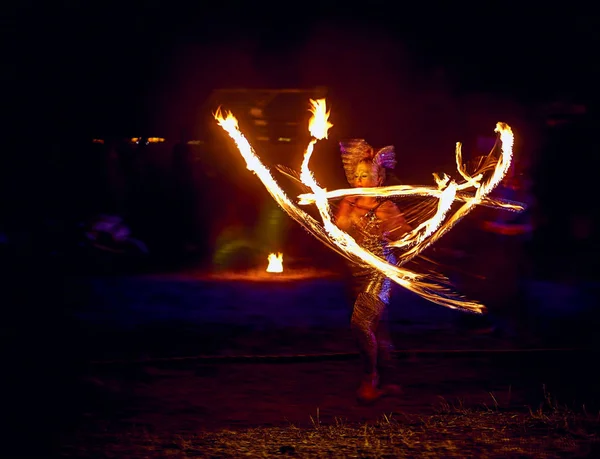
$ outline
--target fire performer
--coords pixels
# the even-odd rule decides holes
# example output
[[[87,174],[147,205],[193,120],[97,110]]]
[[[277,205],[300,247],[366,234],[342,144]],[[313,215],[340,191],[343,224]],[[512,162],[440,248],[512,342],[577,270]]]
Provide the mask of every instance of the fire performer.
[[[309,121],[310,141],[306,149],[299,179],[313,193],[300,195],[300,204],[316,203],[322,223],[296,206],[278,185],[268,169],[260,160],[239,128],[237,120],[230,112],[224,117],[220,110],[214,114],[219,124],[235,142],[249,169],[258,176],[277,203],[295,220],[326,245],[358,265],[354,268],[357,294],[352,316],[352,328],[356,332],[364,362],[364,379],[358,391],[359,400],[373,401],[387,393],[396,392],[398,387],[379,385],[379,375],[390,353],[390,342],[382,336],[384,328],[380,324],[386,311],[392,281],[430,301],[451,308],[476,313],[483,313],[486,309],[481,303],[469,300],[452,290],[447,278],[436,273],[422,274],[406,269],[404,265],[438,240],[477,205],[485,204],[517,211],[523,210],[523,206],[489,199],[488,195],[501,181],[510,165],[514,138],[511,128],[504,123],[497,123],[496,127],[501,145],[500,154],[497,158],[490,153],[490,163],[472,175],[467,173],[462,164],[460,144],[457,143],[456,156],[459,173],[465,181],[457,184],[444,174],[443,178],[436,176],[437,190],[406,186],[398,195],[435,196],[438,202],[435,208],[408,215],[412,222],[421,221],[414,229],[410,229],[405,217],[389,199],[377,200],[378,196],[390,196],[401,191],[399,187],[382,187],[386,170],[395,166],[395,154],[392,146],[376,151],[363,140],[354,140],[342,143],[342,158],[348,180],[354,189],[348,193],[329,192],[318,185],[308,165],[316,143],[327,138],[327,131],[332,125],[329,121],[324,99],[310,100],[313,116]],[[343,201],[335,215],[337,224],[333,223],[328,200],[347,195],[356,197]],[[446,213],[457,198],[463,204],[446,219]],[[403,250],[395,261],[390,250]],[[373,184],[382,193],[370,193]],[[477,189],[472,195],[463,191],[470,188]]]
[[[399,392],[400,388],[392,384],[380,385],[380,373],[385,377],[391,366],[391,356],[392,346],[387,325],[386,317],[393,281],[380,272],[370,267],[355,264],[351,266],[353,277],[353,292],[355,299],[351,317],[351,328],[356,338],[361,356],[363,368],[363,378],[357,393],[359,401],[371,403],[383,395]],[[387,243],[400,237],[411,229],[399,209],[392,201],[370,196],[348,196],[342,200],[335,216],[335,222],[338,227],[352,236],[362,247],[394,264],[396,260]],[[347,180],[354,188],[383,186],[386,176],[386,169],[393,169],[396,164],[394,146],[389,146],[376,150],[361,138],[340,142],[342,160]]]

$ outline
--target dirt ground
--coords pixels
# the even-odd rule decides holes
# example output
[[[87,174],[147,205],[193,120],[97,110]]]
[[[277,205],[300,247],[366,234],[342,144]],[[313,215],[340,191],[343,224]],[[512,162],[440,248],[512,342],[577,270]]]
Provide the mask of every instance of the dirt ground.
[[[597,392],[598,380],[592,366],[598,355],[572,351],[522,354],[500,353],[456,356],[431,353],[396,359],[397,367],[388,380],[402,385],[403,394],[384,398],[369,406],[359,404],[355,398],[358,376],[358,360],[351,358],[297,361],[285,360],[209,363],[190,360],[92,365],[88,370],[70,429],[61,430],[59,451],[69,457],[124,457],[237,457],[245,451],[252,455],[280,455],[283,447],[297,452],[312,450],[306,457],[331,457],[331,450],[345,448],[352,458],[355,449],[366,457],[410,457],[412,453],[425,457],[437,448],[451,448],[441,455],[461,458],[461,448],[490,457],[505,457],[515,446],[527,453],[524,457],[561,457],[560,451],[585,451],[584,458],[597,444],[600,399]],[[382,428],[411,437],[413,453],[384,438],[389,452],[382,456]],[[564,413],[573,413],[595,422],[593,429],[580,432],[566,425],[575,425]],[[368,447],[344,439],[366,435]],[[424,424],[423,443],[416,442],[416,433]]]
[[[24,444],[30,447],[48,441],[60,448],[93,441],[93,437],[115,431],[120,436],[139,431],[179,435],[274,426],[312,427],[316,423],[352,422],[373,423],[385,416],[429,415],[449,404],[462,409],[493,409],[524,414],[550,399],[574,409],[600,415],[595,351],[572,347],[563,351],[522,348],[509,334],[473,335],[458,329],[454,313],[417,304],[404,295],[395,296],[400,305],[391,316],[391,328],[398,350],[395,370],[387,379],[404,387],[402,395],[382,399],[369,407],[358,404],[354,395],[359,381],[359,363],[348,327],[341,283],[323,279],[306,284],[276,285],[159,280],[155,277],[143,279],[116,278],[90,281],[82,289],[86,302],[57,328],[49,330],[42,321],[30,330],[31,344],[12,342],[21,351],[5,360],[8,389],[3,392],[13,432],[10,444],[22,453]]]
[[[371,406],[360,405],[355,398],[359,374],[357,360],[288,362],[203,364],[191,361],[144,365],[94,367],[89,372],[89,382],[100,396],[87,406],[82,414],[90,421],[110,421],[176,432],[212,429],[229,429],[293,424],[297,426],[310,426],[317,415],[321,422],[333,422],[336,417],[353,422],[375,421],[384,414],[431,414],[444,402],[471,408],[494,407],[519,411],[534,409],[549,395],[579,408],[585,403],[590,410],[598,402],[597,395],[588,389],[594,386],[595,376],[580,367],[580,378],[590,380],[590,386],[564,379],[567,361],[580,360],[584,357],[554,353],[554,355],[449,357],[435,356],[398,359],[396,370],[388,380],[402,385],[404,393],[396,397],[382,399]]]

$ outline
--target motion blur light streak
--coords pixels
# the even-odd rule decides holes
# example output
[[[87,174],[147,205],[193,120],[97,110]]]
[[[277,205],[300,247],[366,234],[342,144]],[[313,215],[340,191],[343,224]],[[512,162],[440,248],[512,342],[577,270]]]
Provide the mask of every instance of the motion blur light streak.
[[[329,199],[337,199],[352,195],[374,196],[378,196],[382,193],[389,197],[411,196],[434,197],[440,197],[444,191],[438,188],[423,186],[398,185],[385,187],[363,188],[339,189],[325,192],[325,196]],[[525,208],[522,203],[486,196],[481,201],[478,205],[515,212],[522,212]],[[474,197],[474,193],[465,192],[460,190],[456,192],[455,201],[465,202],[470,198]],[[315,203],[314,195],[309,193],[299,195],[299,204],[303,205]]]
[[[401,265],[407,262],[416,256],[427,247],[436,241],[464,217],[490,193],[500,182],[504,177],[510,166],[512,158],[512,149],[514,141],[514,136],[511,129],[507,124],[499,122],[496,126],[495,132],[499,133],[501,145],[501,154],[495,165],[491,176],[486,182],[480,183],[484,172],[478,173],[476,177],[469,176],[463,171],[466,182],[458,186],[464,188],[477,186],[477,190],[474,196],[466,199],[463,205],[445,222],[438,227],[437,231],[433,232],[429,238],[424,239],[399,257],[398,263]],[[457,143],[457,162],[459,162],[461,149],[459,143]]]
[[[232,138],[246,162],[248,169],[256,174],[274,199],[290,216],[321,241],[351,261],[377,269],[398,284],[432,302],[451,308],[480,313],[486,308],[478,302],[469,300],[451,290],[444,276],[419,274],[400,267],[420,253],[449,230],[476,205],[486,205],[519,212],[525,208],[519,203],[488,198],[487,196],[500,182],[509,168],[512,156],[513,134],[509,126],[499,122],[496,127],[502,146],[502,155],[498,158],[488,181],[483,181],[487,169],[477,170],[472,177],[461,164],[461,152],[459,143],[456,150],[459,173],[465,182],[458,184],[446,175],[441,179],[436,176],[437,188],[405,186],[369,188],[358,188],[328,192],[317,184],[308,165],[318,141],[327,138],[329,128],[333,126],[328,120],[330,113],[326,108],[325,99],[310,100],[311,117],[308,128],[312,137],[306,149],[301,168],[300,179],[313,193],[300,195],[300,204],[315,203],[323,223],[319,222],[293,204],[271,175],[269,170],[260,160],[239,128],[237,120],[230,111],[224,117],[219,107],[214,116],[218,123]],[[390,243],[390,248],[410,248],[398,256],[398,265],[393,265],[363,248],[348,234],[337,227],[332,220],[329,199],[342,197],[348,195],[366,195],[383,197],[404,196],[433,196],[439,199],[437,210],[433,216],[418,225],[400,240]],[[446,216],[455,201],[463,202],[462,206],[446,220]],[[461,191],[474,187],[475,193]]]
[[[293,204],[289,198],[279,186],[272,176],[269,170],[258,158],[249,142],[239,129],[238,122],[231,112],[227,112],[224,117],[219,107],[214,115],[218,123],[228,134],[234,141],[238,149],[245,161],[248,169],[256,174],[276,202],[290,217],[296,221],[314,236],[326,245],[348,259],[349,257],[344,251],[340,249],[331,241],[318,221],[297,206]]]

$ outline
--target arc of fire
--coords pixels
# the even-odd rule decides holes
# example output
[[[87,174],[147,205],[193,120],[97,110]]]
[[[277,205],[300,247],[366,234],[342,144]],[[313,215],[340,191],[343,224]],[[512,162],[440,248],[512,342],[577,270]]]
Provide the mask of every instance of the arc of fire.
[[[218,123],[233,140],[244,159],[248,169],[256,174],[273,198],[287,214],[323,243],[351,261],[369,266],[381,272],[398,284],[432,302],[451,308],[480,313],[486,309],[481,303],[469,300],[451,290],[448,285],[434,281],[426,276],[401,267],[440,238],[477,205],[488,205],[514,211],[524,210],[520,203],[491,199],[486,196],[500,183],[510,165],[512,154],[513,136],[511,128],[502,122],[496,125],[502,145],[502,153],[489,180],[482,182],[483,173],[472,177],[459,165],[459,172],[466,182],[458,184],[447,177],[436,179],[439,188],[401,186],[370,189],[335,190],[330,192],[318,185],[308,165],[317,142],[327,137],[328,129],[333,126],[328,120],[330,112],[326,110],[325,99],[310,100],[312,117],[309,122],[309,131],[312,137],[306,150],[302,164],[300,178],[303,183],[311,189],[312,193],[300,195],[300,204],[315,203],[322,220],[322,224],[294,204],[276,182],[268,169],[261,161],[248,141],[239,128],[237,120],[230,111],[224,115],[219,108],[214,116]],[[438,197],[438,209],[433,216],[390,246],[408,248],[400,257],[396,266],[360,247],[351,236],[338,228],[332,220],[328,199],[346,195],[395,196],[425,195]],[[444,222],[447,212],[456,199],[464,203],[449,219]],[[457,163],[460,163],[460,143],[456,144]],[[472,186],[477,191],[473,194],[462,191]],[[437,280],[446,281],[440,276]]]

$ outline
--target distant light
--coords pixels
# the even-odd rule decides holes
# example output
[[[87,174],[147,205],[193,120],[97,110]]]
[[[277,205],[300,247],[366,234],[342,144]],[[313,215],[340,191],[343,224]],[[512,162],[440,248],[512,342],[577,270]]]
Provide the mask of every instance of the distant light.
[[[99,144],[103,144],[105,143],[103,139],[92,139],[92,142],[95,143]]]
[[[286,142],[288,143],[292,141],[292,139],[291,138],[283,137],[279,137],[278,140],[280,142]]]
[[[202,140],[190,140],[186,142],[188,143],[186,144],[191,145],[202,145],[206,143]]]
[[[268,141],[271,139],[268,137],[260,136],[256,138],[258,142],[259,141]]]
[[[151,143],[161,143],[165,141],[165,139],[164,138],[156,137],[150,137],[146,138],[138,137],[132,137],[134,138],[130,138],[130,142],[135,144],[139,144],[141,140],[145,140],[143,144],[147,145]]]
[[[267,126],[267,124],[268,124],[266,120],[259,119],[255,119],[257,120],[254,120],[255,125],[260,126]]]

